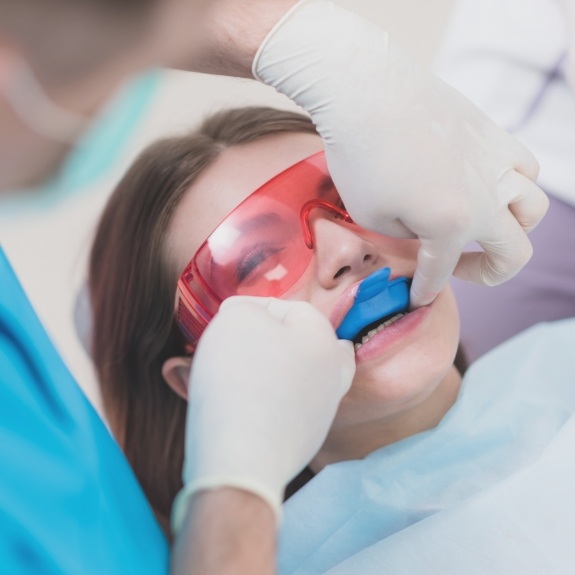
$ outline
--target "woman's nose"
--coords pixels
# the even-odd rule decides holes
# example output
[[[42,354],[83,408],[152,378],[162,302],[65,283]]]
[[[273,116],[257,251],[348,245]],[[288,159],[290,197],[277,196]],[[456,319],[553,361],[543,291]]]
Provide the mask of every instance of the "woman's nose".
[[[378,264],[378,256],[374,245],[356,233],[360,228],[351,224],[345,224],[331,218],[322,216],[313,218],[312,226],[314,239],[314,245],[319,281],[324,289],[329,289],[337,286],[342,281],[348,278],[359,279],[374,270]]]

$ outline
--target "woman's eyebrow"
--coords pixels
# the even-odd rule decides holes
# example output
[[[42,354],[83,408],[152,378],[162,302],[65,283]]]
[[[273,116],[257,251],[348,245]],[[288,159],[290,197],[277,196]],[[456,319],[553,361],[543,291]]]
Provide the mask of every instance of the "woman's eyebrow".
[[[281,221],[280,215],[274,212],[266,212],[258,215],[252,218],[242,221],[236,228],[241,232],[256,231],[259,229],[272,225],[276,224]]]
[[[317,187],[318,197],[323,198],[335,189],[335,185],[330,175],[325,175],[320,181]]]

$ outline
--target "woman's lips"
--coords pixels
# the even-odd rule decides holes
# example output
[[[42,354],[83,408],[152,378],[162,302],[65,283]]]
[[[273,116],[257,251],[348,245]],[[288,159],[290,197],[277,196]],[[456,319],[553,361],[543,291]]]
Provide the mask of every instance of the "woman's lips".
[[[345,317],[354,304],[355,296],[360,285],[364,278],[362,280],[358,281],[347,288],[338,299],[331,313],[329,318],[334,330],[337,330],[343,321]]]
[[[356,294],[360,285],[365,279],[365,277],[346,288],[338,299],[329,317],[331,323],[335,330],[337,330],[352,307],[354,303]],[[389,283],[400,276],[397,274],[392,273],[389,279]]]
[[[416,309],[377,333],[372,337],[355,352],[356,358],[356,362],[364,361],[378,357],[386,350],[392,346],[412,335],[418,328],[430,312],[433,304]]]

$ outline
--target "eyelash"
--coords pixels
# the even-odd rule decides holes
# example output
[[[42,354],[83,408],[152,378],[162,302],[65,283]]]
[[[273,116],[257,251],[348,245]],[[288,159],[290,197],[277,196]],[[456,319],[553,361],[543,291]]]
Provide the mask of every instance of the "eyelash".
[[[274,247],[264,244],[259,244],[250,248],[249,252],[246,253],[238,264],[235,275],[237,284],[241,283],[262,263],[268,258],[280,252],[285,248],[281,247]]]

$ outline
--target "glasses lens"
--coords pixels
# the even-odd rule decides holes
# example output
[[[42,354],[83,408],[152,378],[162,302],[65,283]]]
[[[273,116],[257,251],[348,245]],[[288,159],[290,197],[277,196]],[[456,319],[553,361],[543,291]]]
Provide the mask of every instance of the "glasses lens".
[[[306,246],[302,232],[300,218],[302,206],[311,199],[326,195],[331,200],[335,190],[328,175],[323,154],[319,154],[294,166],[270,181],[240,204],[210,236],[195,256],[197,267],[204,281],[218,298],[222,300],[233,295],[280,296],[300,278],[312,259],[313,251]]]
[[[303,271],[309,263],[312,253],[305,245],[302,238],[298,216],[286,205],[271,198],[262,197],[256,202],[234,213],[209,239],[196,257],[198,268],[203,278],[215,294],[222,300],[233,295],[277,296],[283,292]]]
[[[223,300],[234,295],[248,295],[266,297],[280,297],[303,275],[313,256],[311,249],[309,223],[302,215],[304,206],[312,201],[340,208],[341,202],[328,173],[324,154],[321,152],[289,168],[265,184],[246,199],[221,223],[200,248],[182,275],[178,285],[177,316],[188,341],[195,341],[199,336]]]

